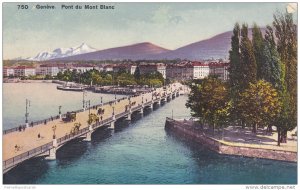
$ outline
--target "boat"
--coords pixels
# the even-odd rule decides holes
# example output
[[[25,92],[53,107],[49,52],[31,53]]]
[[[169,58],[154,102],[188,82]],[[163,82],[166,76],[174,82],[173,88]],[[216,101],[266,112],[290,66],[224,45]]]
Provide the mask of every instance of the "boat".
[[[80,92],[84,90],[84,87],[76,85],[59,85],[61,86],[57,86],[58,91],[59,90],[70,91],[79,91]]]

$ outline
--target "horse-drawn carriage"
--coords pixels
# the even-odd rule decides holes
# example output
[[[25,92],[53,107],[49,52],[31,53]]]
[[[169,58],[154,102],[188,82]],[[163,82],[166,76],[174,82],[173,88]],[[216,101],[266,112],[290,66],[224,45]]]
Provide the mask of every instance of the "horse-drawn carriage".
[[[76,121],[76,112],[67,112],[66,115],[67,116],[61,119],[65,122],[71,122]]]

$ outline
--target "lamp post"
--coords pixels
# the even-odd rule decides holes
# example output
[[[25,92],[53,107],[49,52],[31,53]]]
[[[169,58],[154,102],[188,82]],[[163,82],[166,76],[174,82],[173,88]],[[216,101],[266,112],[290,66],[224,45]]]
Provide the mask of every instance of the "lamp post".
[[[56,139],[56,134],[55,133],[56,129],[56,125],[55,124],[52,128],[53,132],[53,139]]]
[[[89,111],[89,116],[90,114],[90,100],[86,101],[86,107],[88,107]]]
[[[28,121],[29,112],[28,111],[28,107],[30,107],[30,100],[26,99],[26,106],[25,119],[25,123],[27,128],[29,126]]]
[[[82,99],[83,106],[83,110],[85,110],[85,99],[86,93],[87,92],[83,91],[83,101]]]
[[[129,99],[129,109],[131,109],[131,99]]]
[[[59,116],[61,119],[61,108],[62,106],[60,104],[59,109]]]

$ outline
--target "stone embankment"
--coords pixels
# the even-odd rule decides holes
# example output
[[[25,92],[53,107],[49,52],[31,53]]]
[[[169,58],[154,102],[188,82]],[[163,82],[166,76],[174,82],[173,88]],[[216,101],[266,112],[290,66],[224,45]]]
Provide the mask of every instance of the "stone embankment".
[[[178,135],[194,141],[199,143],[208,148],[220,154],[235,155],[240,156],[260,158],[266,159],[279,160],[284,161],[297,162],[297,151],[279,150],[275,148],[270,148],[269,146],[265,146],[257,144],[247,145],[249,144],[241,145],[241,143],[236,144],[236,146],[234,142],[229,142],[227,143],[212,137],[206,133],[200,128],[195,127],[191,122],[180,121],[174,120],[170,118],[166,118],[165,128],[172,131]]]

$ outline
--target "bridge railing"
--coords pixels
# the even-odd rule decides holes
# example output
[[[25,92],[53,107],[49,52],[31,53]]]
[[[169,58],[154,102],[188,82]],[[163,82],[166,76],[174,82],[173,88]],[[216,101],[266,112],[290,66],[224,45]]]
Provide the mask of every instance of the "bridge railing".
[[[92,123],[92,127],[93,129],[99,127],[97,126],[103,125],[111,121],[112,121],[113,118],[111,117],[106,119],[105,119],[101,121],[97,122],[93,124]]]
[[[129,112],[129,110],[118,114],[117,113],[115,117],[118,118],[122,117],[128,114]]]
[[[29,125],[31,127],[41,124],[46,123],[50,121],[52,121],[56,119],[59,119],[59,115],[55,115],[57,116],[52,116],[46,119],[40,120],[34,122],[30,122]],[[24,124],[22,125],[21,125],[17,127],[9,129],[3,131],[3,135],[9,134],[9,133],[22,130],[22,128],[26,127],[26,125]]]
[[[53,147],[53,142],[49,142],[49,143],[43,145],[28,151],[14,157],[7,160],[3,161],[3,170],[4,170],[21,162],[28,159],[33,157],[44,152],[45,152]]]
[[[85,128],[79,130],[74,132],[75,133],[71,133],[66,135],[62,137],[57,139],[57,143],[58,145],[64,143],[65,141],[69,141],[70,139],[77,138],[79,136],[80,136],[88,131],[89,131],[89,127],[85,127]]]
[[[142,105],[138,105],[138,106],[131,109],[133,111],[140,110],[138,109],[142,108]]]

